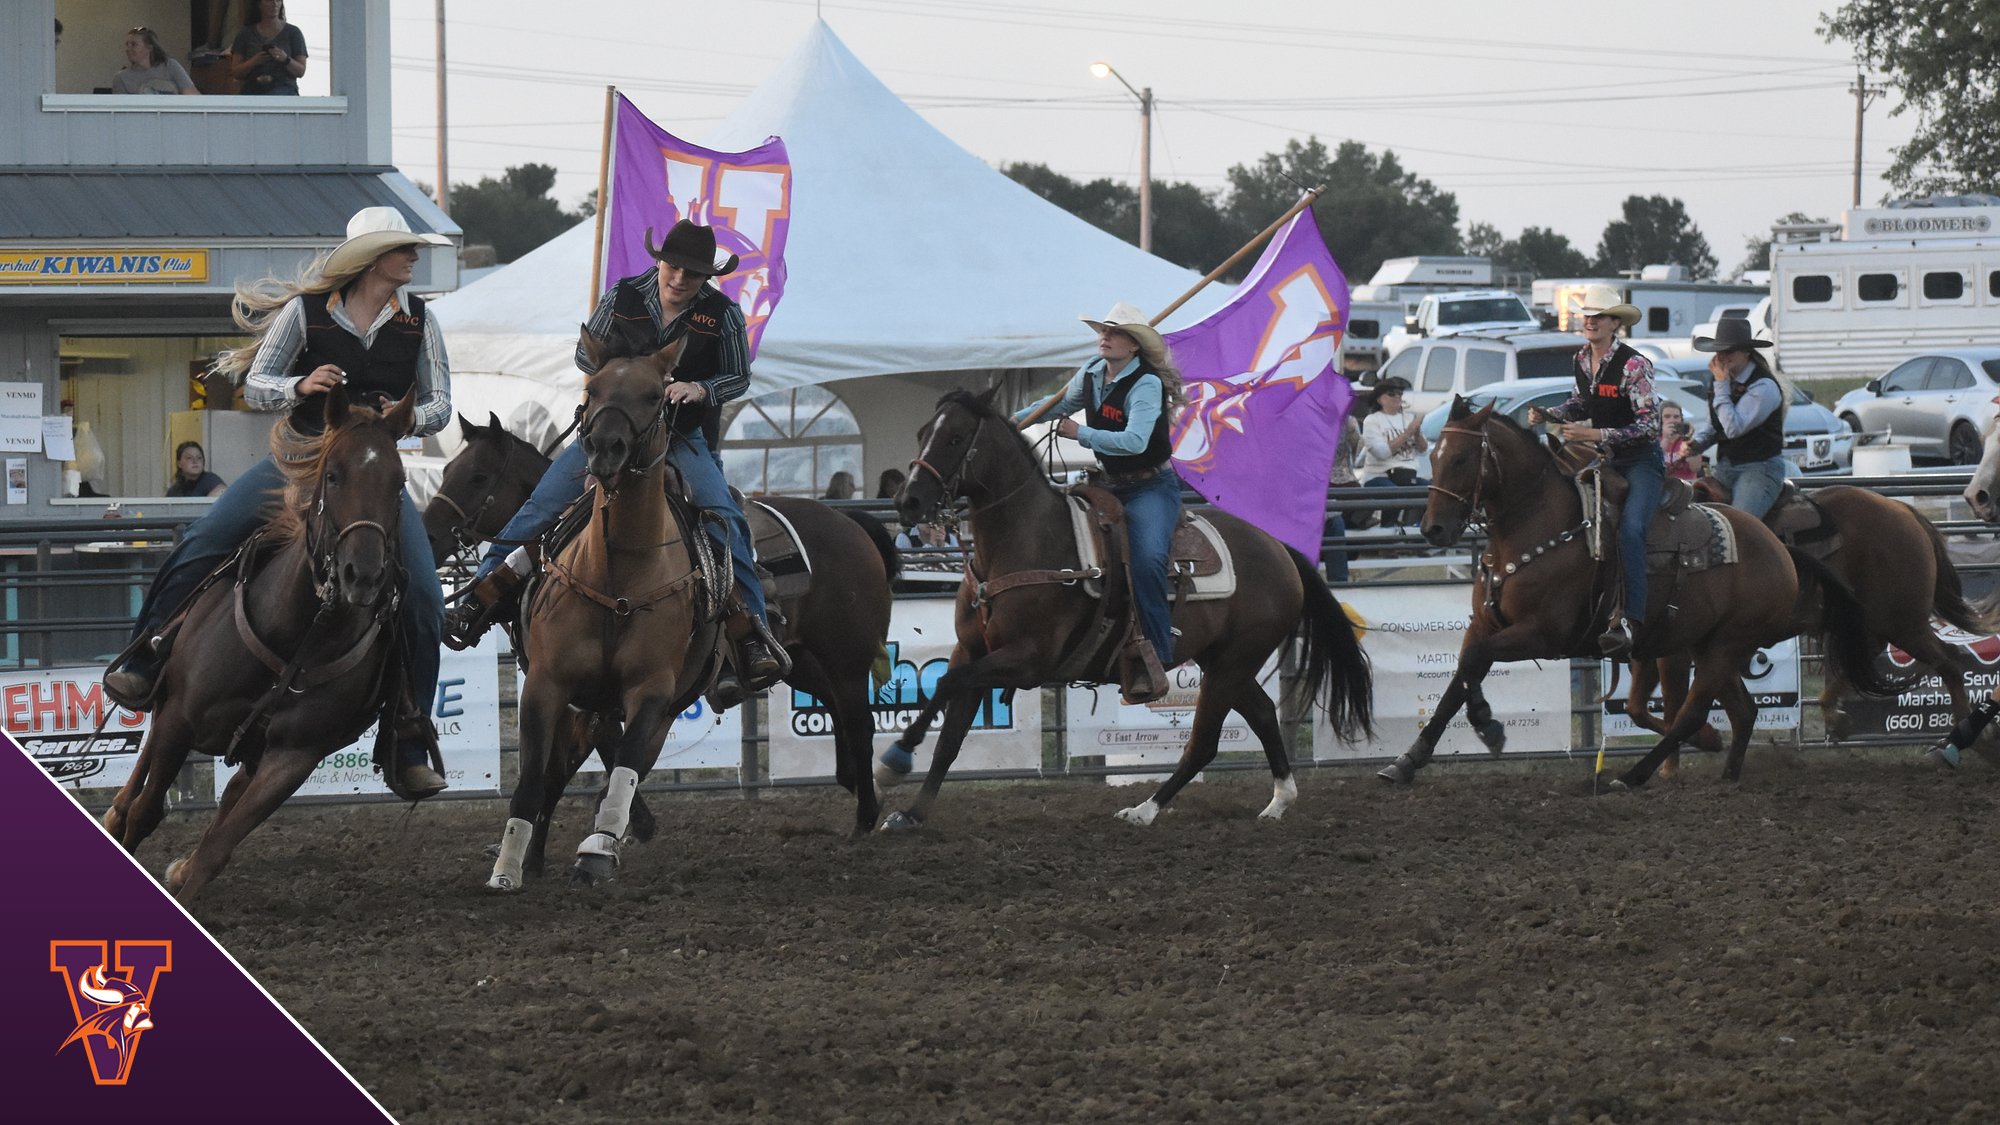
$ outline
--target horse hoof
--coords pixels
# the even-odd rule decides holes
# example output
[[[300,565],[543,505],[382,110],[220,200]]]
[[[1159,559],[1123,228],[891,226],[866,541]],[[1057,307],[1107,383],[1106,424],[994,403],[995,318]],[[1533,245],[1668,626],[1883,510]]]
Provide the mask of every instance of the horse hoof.
[[[1928,749],[1922,757],[1922,761],[1933,766],[1954,770],[1958,767],[1960,756],[1958,748],[1947,739]]]
[[[881,777],[885,769],[890,776],[898,779],[910,773],[914,765],[913,752],[898,740],[885,749],[878,757],[877,777]]]
[[[184,856],[173,860],[165,870],[164,879],[166,887],[170,893],[177,893],[185,883],[185,868],[189,858]]]
[[[1695,749],[1705,753],[1720,754],[1724,748],[1718,731],[1711,725],[1704,725],[1690,740]]]
[[[1491,755],[1498,756],[1503,752],[1507,739],[1505,726],[1499,720],[1489,720],[1483,724],[1479,724],[1475,727],[1476,733]]]
[[[1415,772],[1405,759],[1400,757],[1378,771],[1376,776],[1397,785],[1410,785],[1414,779]]]
[[[490,890],[505,894],[511,894],[518,893],[524,889],[524,883],[520,880],[508,875],[496,872],[490,876],[485,885]]]
[[[890,814],[882,823],[878,831],[885,833],[906,832],[915,831],[921,827],[921,822],[906,812],[899,811]]]
[[[1644,783],[1637,780],[1628,780],[1624,776],[1612,780],[1608,787],[1611,792],[1634,792],[1640,789]]]
[[[611,882],[617,866],[616,860],[608,856],[592,854],[579,855],[572,870],[571,885],[588,887]]]
[[[1143,827],[1152,825],[1158,817],[1160,810],[1158,805],[1150,798],[1139,805],[1118,811],[1114,816],[1127,823]]]

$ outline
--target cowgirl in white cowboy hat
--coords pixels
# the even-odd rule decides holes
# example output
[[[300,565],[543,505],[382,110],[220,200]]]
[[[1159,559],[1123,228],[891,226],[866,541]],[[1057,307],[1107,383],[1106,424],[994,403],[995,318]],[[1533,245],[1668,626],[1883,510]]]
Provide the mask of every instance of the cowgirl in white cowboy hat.
[[[1058,417],[1057,432],[1095,452],[1126,512],[1135,608],[1157,666],[1170,669],[1175,662],[1168,583],[1172,535],[1181,518],[1181,483],[1170,463],[1170,426],[1175,411],[1185,402],[1180,375],[1162,338],[1136,306],[1120,301],[1102,319],[1080,318],[1097,333],[1096,356],[1082,365],[1062,391],[1019,412],[1014,418],[1017,426],[1042,417]],[[1147,702],[1167,693],[1165,675],[1155,678],[1150,688],[1128,696],[1128,702]],[[1086,424],[1080,425],[1068,415],[1084,410]]]
[[[1576,391],[1562,405],[1530,411],[1530,422],[1556,421],[1563,440],[1598,442],[1607,466],[1623,476],[1629,487],[1617,534],[1623,585],[1622,607],[1614,608],[1610,626],[1600,639],[1600,647],[1609,659],[1628,659],[1634,643],[1634,622],[1645,622],[1648,593],[1645,566],[1645,542],[1648,523],[1665,487],[1665,470],[1651,361],[1618,339],[1619,328],[1635,325],[1641,313],[1609,285],[1591,285],[1577,304],[1588,345],[1577,353],[1575,364]]]
[[[1771,341],[1755,339],[1748,319],[1729,317],[1718,321],[1714,337],[1698,337],[1692,346],[1698,351],[1714,353],[1709,364],[1712,381],[1706,424],[1697,429],[1690,448],[1697,452],[1715,446],[1717,451],[1716,476],[1732,490],[1732,505],[1761,520],[1777,499],[1786,478],[1786,462],[1783,456],[1785,392],[1759,349],[1770,347]]]
[[[448,364],[439,329],[420,298],[405,292],[423,246],[449,246],[444,236],[414,233],[399,210],[387,206],[364,208],[349,220],[346,239],[292,282],[273,279],[238,286],[233,306],[236,322],[256,339],[220,357],[215,369],[245,379],[246,402],[255,410],[292,412],[285,423],[303,435],[323,429],[325,392],[344,385],[350,398],[376,405],[399,400],[416,387],[416,436],[441,430],[451,416]],[[421,514],[405,491],[398,540],[407,581],[402,600],[411,695],[420,714],[401,717],[397,771],[391,787],[411,799],[435,795],[447,781],[428,764],[427,711],[436,694],[443,599]],[[229,485],[165,561],[140,611],[134,637],[150,636],[171,617],[199,581],[265,523],[266,510],[286,486],[283,472],[269,455]],[[106,693],[129,709],[144,710],[164,660],[164,645],[157,641],[105,676]]]

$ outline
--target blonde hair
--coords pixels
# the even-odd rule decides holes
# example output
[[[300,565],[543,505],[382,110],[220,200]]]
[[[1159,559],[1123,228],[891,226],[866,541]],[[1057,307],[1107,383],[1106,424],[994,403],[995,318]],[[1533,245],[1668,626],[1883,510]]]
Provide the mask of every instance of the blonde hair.
[[[238,282],[232,302],[232,317],[237,326],[254,338],[248,344],[221,352],[210,369],[239,383],[252,364],[278,313],[295,298],[303,295],[330,293],[347,287],[373,266],[373,261],[366,261],[349,270],[331,273],[326,269],[332,250],[315,257],[294,280],[269,276],[250,282]]]

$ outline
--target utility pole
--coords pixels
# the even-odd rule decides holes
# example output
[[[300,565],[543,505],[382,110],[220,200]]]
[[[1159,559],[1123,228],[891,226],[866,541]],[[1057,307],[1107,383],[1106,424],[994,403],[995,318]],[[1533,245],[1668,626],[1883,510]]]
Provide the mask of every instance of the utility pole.
[[[438,0],[438,209],[447,214],[452,214],[452,171],[444,159],[444,72],[444,0]]]
[[[1867,82],[1865,72],[1857,70],[1855,82],[1848,90],[1856,97],[1856,108],[1854,140],[1853,185],[1853,206],[1859,208],[1862,203],[1863,130],[1866,104],[1876,95],[1886,92],[1886,88],[1878,85],[1871,85]]]
[[[1153,228],[1150,162],[1153,95],[1149,85],[1140,92],[1142,119],[1142,142],[1140,158],[1141,182],[1139,188],[1140,226],[1140,249],[1151,252]]]

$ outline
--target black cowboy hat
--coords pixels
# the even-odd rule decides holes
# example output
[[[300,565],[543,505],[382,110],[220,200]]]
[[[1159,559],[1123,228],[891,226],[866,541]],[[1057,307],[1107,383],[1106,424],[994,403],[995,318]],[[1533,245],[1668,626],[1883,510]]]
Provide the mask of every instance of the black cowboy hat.
[[[655,259],[683,269],[713,277],[728,274],[736,268],[740,258],[734,254],[718,265],[714,229],[683,219],[677,222],[660,245],[654,246],[652,228],[646,228],[645,243],[648,253]]]
[[[1401,394],[1411,389],[1411,383],[1399,376],[1391,376],[1380,381],[1368,391],[1366,395],[1370,409],[1380,410],[1380,399],[1390,394]]]
[[[1714,337],[1696,337],[1692,344],[1695,350],[1703,352],[1724,352],[1768,348],[1773,346],[1771,341],[1754,338],[1752,326],[1747,318],[1726,317],[1718,320]]]

